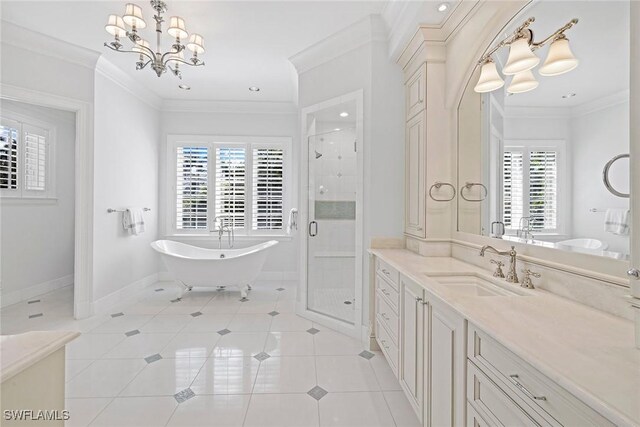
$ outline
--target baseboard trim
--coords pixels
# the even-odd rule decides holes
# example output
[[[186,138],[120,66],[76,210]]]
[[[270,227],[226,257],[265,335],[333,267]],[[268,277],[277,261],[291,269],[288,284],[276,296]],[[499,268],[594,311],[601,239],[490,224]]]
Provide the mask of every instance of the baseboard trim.
[[[130,300],[136,297],[147,287],[159,281],[159,273],[153,273],[122,288],[97,300],[92,303],[92,314],[101,314],[107,312],[112,307],[116,305]]]
[[[0,307],[4,307],[24,301],[28,300],[33,298],[74,284],[74,276],[72,274],[38,284],[30,286],[26,288],[13,291],[1,296]]]

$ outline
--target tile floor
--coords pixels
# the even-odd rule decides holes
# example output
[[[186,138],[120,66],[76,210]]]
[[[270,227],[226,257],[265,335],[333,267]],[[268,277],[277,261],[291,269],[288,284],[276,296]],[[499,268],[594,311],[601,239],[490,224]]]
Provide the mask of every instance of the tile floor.
[[[72,288],[67,288],[0,310],[2,335],[35,330],[67,329],[81,331],[82,335],[67,347],[67,367],[66,404],[71,416],[67,426],[335,426],[417,426],[418,422],[382,354],[364,351],[361,342],[297,316],[294,312],[296,282],[265,282],[256,284],[247,301],[241,302],[237,291],[193,291],[178,302],[179,288],[164,281],[149,288],[132,304],[112,309],[111,313],[77,321],[72,318]]]

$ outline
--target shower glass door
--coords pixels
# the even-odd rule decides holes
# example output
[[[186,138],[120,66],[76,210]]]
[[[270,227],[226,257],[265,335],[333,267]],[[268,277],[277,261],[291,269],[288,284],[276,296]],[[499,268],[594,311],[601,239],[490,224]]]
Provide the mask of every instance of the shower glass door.
[[[308,196],[307,253],[307,309],[350,324],[355,323],[356,241],[356,208],[357,176],[356,127],[334,128],[323,132],[319,121],[316,128],[318,132],[308,137],[308,174],[309,192]]]

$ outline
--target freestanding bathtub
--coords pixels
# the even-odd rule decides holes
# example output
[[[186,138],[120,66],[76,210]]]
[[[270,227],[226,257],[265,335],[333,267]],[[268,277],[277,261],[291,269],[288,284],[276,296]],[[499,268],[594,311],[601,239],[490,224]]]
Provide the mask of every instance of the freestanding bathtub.
[[[270,248],[274,247],[278,242],[273,240],[250,247],[239,249],[208,249],[168,240],[159,240],[151,243],[151,247],[160,253],[163,262],[171,275],[185,286],[185,290],[190,290],[194,287],[219,287],[234,286],[240,288],[242,298],[246,298],[248,292],[262,269]]]

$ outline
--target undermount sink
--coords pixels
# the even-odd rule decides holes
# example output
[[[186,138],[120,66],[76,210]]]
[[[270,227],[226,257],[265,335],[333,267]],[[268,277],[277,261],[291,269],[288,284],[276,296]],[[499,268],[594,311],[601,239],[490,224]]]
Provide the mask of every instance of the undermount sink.
[[[523,296],[527,294],[521,291],[517,284],[506,284],[515,288],[513,289],[508,289],[490,281],[479,277],[470,275],[452,276],[443,276],[435,277],[429,274],[425,274],[439,283],[446,286],[449,289],[462,296],[490,297],[495,296]]]

